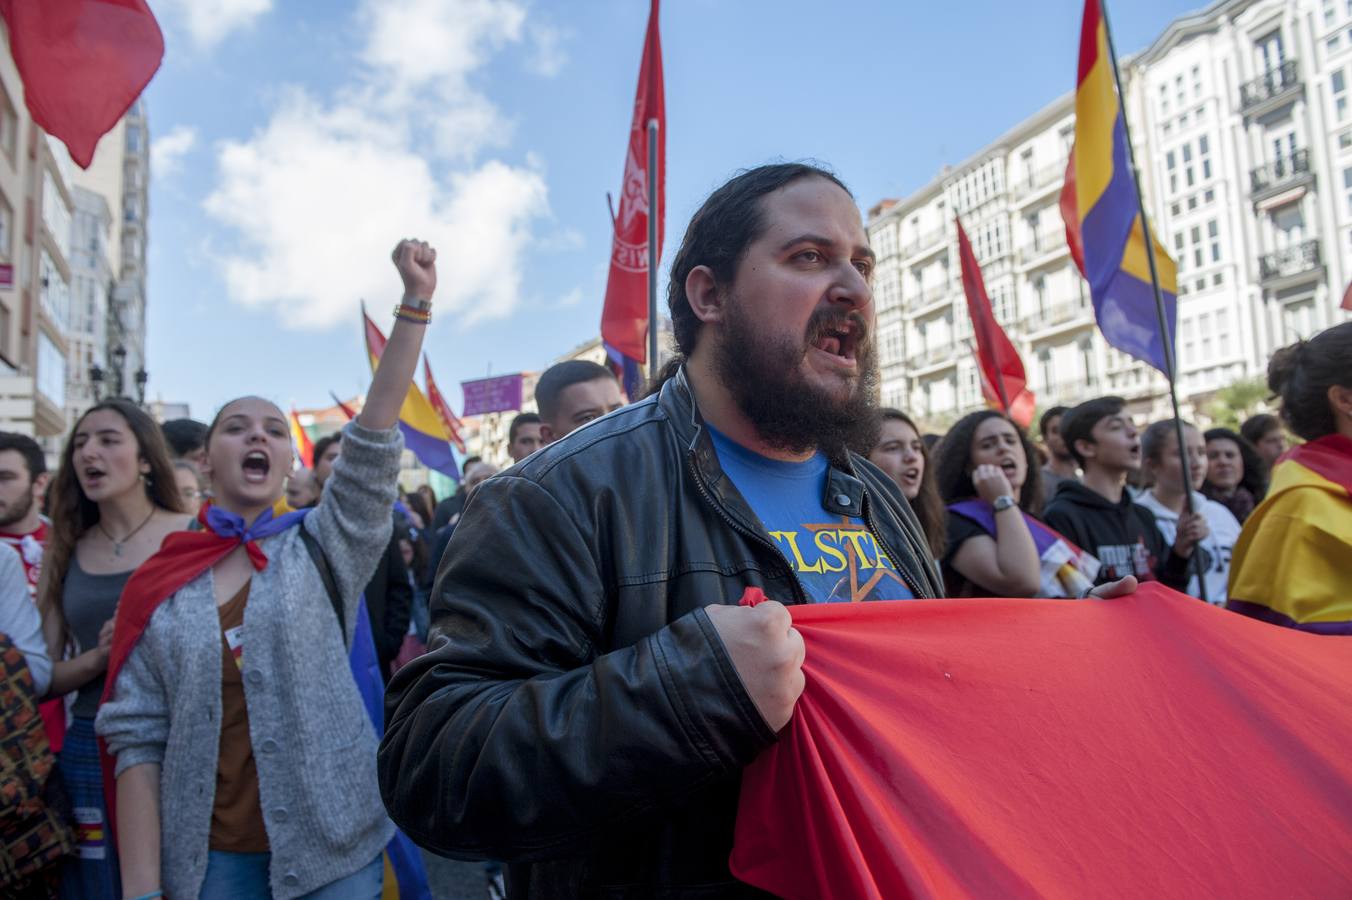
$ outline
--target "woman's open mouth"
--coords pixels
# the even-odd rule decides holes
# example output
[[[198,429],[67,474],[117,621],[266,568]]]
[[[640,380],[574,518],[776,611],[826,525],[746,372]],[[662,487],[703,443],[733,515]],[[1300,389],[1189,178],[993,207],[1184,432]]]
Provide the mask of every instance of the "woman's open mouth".
[[[271,469],[271,461],[265,452],[255,450],[246,455],[242,465],[244,480],[249,483],[261,484],[266,482]]]

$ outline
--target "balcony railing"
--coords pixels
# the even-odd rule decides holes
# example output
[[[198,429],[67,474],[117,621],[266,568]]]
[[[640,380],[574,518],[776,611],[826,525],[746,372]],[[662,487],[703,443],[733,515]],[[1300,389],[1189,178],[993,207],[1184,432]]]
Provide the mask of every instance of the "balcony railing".
[[[1265,255],[1260,258],[1260,277],[1263,282],[1302,275],[1319,267],[1321,263],[1319,241],[1311,239]]]
[[[938,286],[928,288],[913,294],[904,299],[903,306],[909,313],[917,310],[926,308],[950,297],[952,290],[949,286]]]
[[[911,355],[910,360],[913,365],[919,367],[927,366],[950,360],[956,356],[956,345],[952,343],[944,343],[935,346],[924,348],[918,348],[916,352]]]
[[[1253,169],[1250,174],[1252,192],[1256,194],[1279,188],[1288,183],[1310,174],[1310,154],[1308,149],[1300,149],[1265,165]]]
[[[1030,314],[1025,321],[1025,327],[1030,331],[1038,331],[1092,315],[1092,307],[1087,303],[1073,301],[1065,303],[1056,304],[1039,311]]]
[[[1064,232],[1057,234],[1039,237],[1024,244],[1020,249],[1018,255],[1018,264],[1026,264],[1031,261],[1052,253],[1067,252],[1067,246]]]
[[[1013,192],[1015,200],[1020,200],[1054,183],[1063,176],[1066,169],[1066,160],[1061,162],[1045,166],[1016,180],[1013,186]]]
[[[1035,392],[1040,405],[1045,406],[1063,403],[1070,405],[1099,395],[1103,392],[1101,388],[1101,380],[1095,375],[1075,379],[1063,380],[1044,385],[1041,390]]]
[[[1300,83],[1296,60],[1288,60],[1277,68],[1269,70],[1259,77],[1241,86],[1241,109],[1245,112],[1299,86]]]
[[[945,236],[945,231],[942,227],[915,238],[903,245],[901,256],[909,257],[928,249],[942,242]]]

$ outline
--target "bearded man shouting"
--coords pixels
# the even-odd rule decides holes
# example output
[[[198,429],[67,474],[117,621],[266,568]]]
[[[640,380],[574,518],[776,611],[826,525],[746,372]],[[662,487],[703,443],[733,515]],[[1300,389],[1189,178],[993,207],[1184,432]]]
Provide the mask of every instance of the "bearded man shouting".
[[[715,191],[694,216],[673,264],[668,298],[679,355],[652,396],[589,423],[479,487],[441,562],[431,604],[430,653],[404,667],[389,686],[387,729],[379,759],[383,793],[395,821],[420,844],[447,856],[506,860],[511,897],[738,897],[752,894],[727,871],[741,771],[789,720],[803,687],[803,642],[781,602],[738,607],[748,586],[785,603],[938,597],[942,586],[922,530],[894,483],[849,447],[872,446],[877,386],[871,252],[859,210],[840,180],[813,165],[784,164],[745,171]]]

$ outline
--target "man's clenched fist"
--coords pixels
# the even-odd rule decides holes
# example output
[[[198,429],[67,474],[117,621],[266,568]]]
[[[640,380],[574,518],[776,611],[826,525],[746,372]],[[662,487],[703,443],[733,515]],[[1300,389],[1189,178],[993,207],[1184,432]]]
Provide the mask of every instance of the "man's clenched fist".
[[[777,732],[789,722],[797,699],[802,694],[805,683],[802,667],[805,656],[804,640],[792,624],[791,616],[785,606],[775,601],[764,601],[753,607],[717,605],[706,607],[706,612],[724,645],[748,693],[769,727]]]
[[[406,296],[424,300],[431,300],[436,286],[436,250],[423,241],[405,239],[401,241],[392,252],[392,259],[402,279]]]

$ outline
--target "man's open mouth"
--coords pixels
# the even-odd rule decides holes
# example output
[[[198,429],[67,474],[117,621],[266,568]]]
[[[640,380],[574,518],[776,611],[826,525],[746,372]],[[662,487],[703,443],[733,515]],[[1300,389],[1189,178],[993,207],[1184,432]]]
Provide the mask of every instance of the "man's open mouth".
[[[809,345],[815,348],[838,358],[842,361],[853,365],[856,359],[856,349],[863,337],[863,327],[850,319],[843,319],[838,321],[820,325],[815,330]]]

